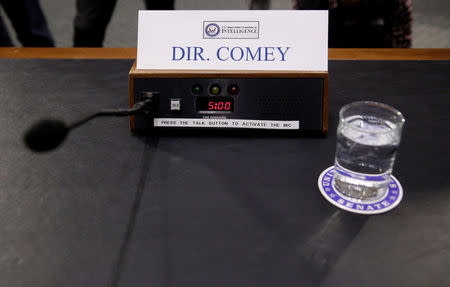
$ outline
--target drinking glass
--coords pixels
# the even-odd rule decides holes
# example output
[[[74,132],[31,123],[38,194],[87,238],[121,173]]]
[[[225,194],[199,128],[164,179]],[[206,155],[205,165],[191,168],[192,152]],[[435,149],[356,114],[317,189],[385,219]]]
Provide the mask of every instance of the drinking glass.
[[[397,150],[400,144],[402,130],[405,120],[402,114],[394,108],[385,104],[367,101],[351,103],[342,107],[339,114],[339,124],[337,130],[337,144],[335,158],[335,170],[333,180],[334,189],[349,198],[361,201],[369,201],[379,199],[386,193],[393,167]]]

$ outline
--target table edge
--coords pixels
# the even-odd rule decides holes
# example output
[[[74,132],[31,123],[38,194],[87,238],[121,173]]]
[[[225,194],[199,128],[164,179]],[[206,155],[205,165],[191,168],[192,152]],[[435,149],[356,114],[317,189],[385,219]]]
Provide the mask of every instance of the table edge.
[[[0,50],[0,58],[29,58],[52,59],[136,59],[137,48],[40,48],[2,47]],[[367,48],[363,49],[347,48],[329,48],[328,55],[329,60],[450,60],[450,49],[377,49]]]

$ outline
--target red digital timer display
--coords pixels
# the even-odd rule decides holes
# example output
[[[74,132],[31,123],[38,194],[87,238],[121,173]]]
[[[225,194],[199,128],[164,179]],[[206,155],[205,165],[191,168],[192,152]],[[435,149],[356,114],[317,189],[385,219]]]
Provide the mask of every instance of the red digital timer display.
[[[196,108],[198,112],[230,112],[234,111],[234,101],[232,97],[227,97],[214,96],[210,97],[197,97],[196,104]]]

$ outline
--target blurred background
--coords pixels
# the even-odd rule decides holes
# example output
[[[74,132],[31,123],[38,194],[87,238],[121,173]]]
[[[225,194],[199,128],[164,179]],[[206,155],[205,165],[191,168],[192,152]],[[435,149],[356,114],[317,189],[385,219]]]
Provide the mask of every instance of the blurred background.
[[[412,48],[450,48],[450,0],[411,0],[412,4],[413,17],[412,26]],[[118,0],[110,22],[107,28],[105,38],[103,44],[104,47],[136,47],[137,31],[137,10],[145,9],[143,0]],[[56,47],[69,47],[73,46],[73,20],[75,16],[75,0],[40,0],[40,3],[47,20],[49,28],[53,36]],[[175,2],[175,9],[180,10],[189,10],[196,9],[200,10],[217,9],[240,9],[244,10],[250,8],[250,0],[237,0],[217,1],[205,0],[180,0]],[[292,9],[293,5],[292,0],[272,0],[268,9]],[[15,46],[21,46],[17,39],[14,31],[8,18],[0,6],[0,14],[4,21]]]

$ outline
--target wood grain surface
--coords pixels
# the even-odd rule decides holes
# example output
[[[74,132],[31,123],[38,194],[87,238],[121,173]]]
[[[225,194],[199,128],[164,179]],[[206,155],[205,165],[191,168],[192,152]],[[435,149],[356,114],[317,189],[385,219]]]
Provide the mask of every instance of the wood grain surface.
[[[137,48],[15,48],[0,48],[0,58],[21,58],[70,59],[131,59],[136,58]],[[450,49],[334,49],[329,49],[329,59],[332,60],[450,60]]]

